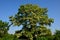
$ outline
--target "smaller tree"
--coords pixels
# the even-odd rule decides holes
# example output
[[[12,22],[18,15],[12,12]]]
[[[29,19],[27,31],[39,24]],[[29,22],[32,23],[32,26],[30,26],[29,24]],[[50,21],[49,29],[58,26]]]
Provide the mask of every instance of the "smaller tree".
[[[0,20],[0,37],[2,37],[7,33],[8,29],[8,23],[6,22],[2,22],[4,21]]]
[[[1,19],[0,21],[0,40],[18,40],[15,35],[8,34],[9,27],[12,25],[8,25],[8,22],[3,22]]]
[[[56,30],[55,34],[54,35],[54,40],[60,40],[60,30]]]

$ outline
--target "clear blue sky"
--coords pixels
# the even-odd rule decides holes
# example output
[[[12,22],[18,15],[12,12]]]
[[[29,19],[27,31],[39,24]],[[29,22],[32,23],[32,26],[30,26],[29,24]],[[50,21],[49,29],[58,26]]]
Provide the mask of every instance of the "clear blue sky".
[[[6,21],[9,22],[9,16],[16,14],[18,11],[19,6],[23,4],[36,4],[42,7],[44,7],[48,8],[48,13],[49,17],[54,18],[54,22],[51,26],[50,28],[52,32],[56,32],[55,31],[57,28],[59,31],[60,27],[60,0],[0,0],[0,20]],[[18,30],[22,28],[20,27],[15,27],[11,26],[9,32],[10,33],[14,33],[15,30]]]

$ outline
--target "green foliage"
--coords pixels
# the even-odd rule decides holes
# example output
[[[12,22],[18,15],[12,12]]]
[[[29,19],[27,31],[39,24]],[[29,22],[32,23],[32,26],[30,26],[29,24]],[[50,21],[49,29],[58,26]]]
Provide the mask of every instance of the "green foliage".
[[[29,25],[37,25],[35,24],[39,22],[40,24],[41,25],[51,25],[52,22],[53,24],[53,19],[52,18],[48,18],[47,11],[48,11],[47,8],[42,8],[37,6],[37,5],[28,4],[26,5],[21,5],[19,9],[17,14],[15,16],[11,16],[10,19],[10,20],[13,24],[18,26],[22,24],[23,25],[27,25],[27,22],[29,22]],[[28,27],[29,27],[29,26],[28,25]]]
[[[38,40],[49,40],[45,37],[40,37],[38,38],[36,39]]]
[[[48,17],[47,10],[48,12],[47,8],[42,8],[36,5],[28,4],[24,5],[21,5],[19,9],[18,8],[18,13],[13,16],[11,16],[9,17],[11,22],[11,25],[10,25],[6,22],[2,22],[4,21],[0,20],[0,40],[18,40],[22,39],[33,40],[60,40],[60,30],[57,30],[55,34],[53,36],[52,34],[50,30],[51,29],[47,29],[46,26],[51,26],[51,25],[54,21],[54,19]],[[23,28],[20,30],[15,32],[15,34],[13,35],[7,33],[9,28],[13,23],[14,26],[18,26],[23,25]]]
[[[0,20],[0,28],[4,28],[8,26],[8,23],[6,22],[2,22],[4,21]]]
[[[13,16],[9,17],[11,22],[11,24],[12,22],[14,26],[18,26],[23,25],[23,29],[19,32],[19,31],[15,33],[17,36],[18,37],[24,36],[23,35],[27,37],[31,40],[32,40],[37,37],[42,36],[51,36],[51,31],[44,26],[49,25],[50,26],[52,22],[53,24],[54,20],[53,19],[48,17],[47,12],[48,11],[47,8],[42,8],[36,5],[28,4],[24,5],[21,5],[18,11],[18,13]],[[37,25],[38,24],[40,25]]]
[[[60,30],[56,30],[55,34],[54,35],[54,40],[60,40]]]
[[[8,23],[6,22],[2,22],[4,21],[0,20],[0,37],[2,37],[7,33],[8,29]]]
[[[0,39],[2,40],[18,40],[14,35],[6,34],[5,36]]]
[[[8,34],[8,32],[9,26],[7,22],[2,22],[4,21],[0,20],[0,40],[17,40],[17,38],[13,35]]]

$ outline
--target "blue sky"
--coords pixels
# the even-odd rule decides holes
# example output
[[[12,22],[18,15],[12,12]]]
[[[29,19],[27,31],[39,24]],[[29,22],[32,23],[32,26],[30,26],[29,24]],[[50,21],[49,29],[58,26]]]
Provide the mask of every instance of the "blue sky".
[[[55,32],[56,28],[58,31],[60,28],[60,0],[0,0],[0,20],[6,21],[9,22],[9,16],[15,15],[18,11],[18,8],[23,4],[36,4],[40,6],[41,7],[48,8],[48,16],[52,18],[54,18],[54,22],[51,26],[50,28],[52,32]],[[9,32],[10,33],[14,33],[15,30],[18,30],[22,28],[23,27],[15,27],[11,26]]]

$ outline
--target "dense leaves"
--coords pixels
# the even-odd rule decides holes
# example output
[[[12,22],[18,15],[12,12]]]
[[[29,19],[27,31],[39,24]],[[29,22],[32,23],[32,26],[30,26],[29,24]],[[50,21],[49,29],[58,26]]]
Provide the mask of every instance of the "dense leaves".
[[[8,22],[2,22],[4,21],[0,20],[0,40],[60,40],[60,32],[58,29],[54,35],[52,35],[52,34],[50,30],[50,29],[47,28],[47,26],[51,26],[51,24],[55,21],[51,18],[49,18],[47,12],[48,12],[47,8],[43,8],[36,5],[28,4],[24,5],[21,5],[19,9],[18,10],[17,14],[14,15],[9,17],[11,23],[9,26]],[[16,31],[14,35],[8,33],[9,28],[11,25],[18,26],[23,25],[23,28],[20,30]]]
[[[16,35],[20,37],[23,35],[27,37],[31,40],[35,39],[40,36],[49,36],[50,35],[51,37],[51,31],[44,26],[50,25],[48,26],[52,25],[50,24],[54,22],[54,20],[53,19],[48,17],[47,12],[48,11],[47,8],[42,8],[36,5],[28,4],[25,5],[21,5],[18,11],[18,13],[13,16],[10,17],[11,24],[12,23],[14,24],[12,25],[18,26],[23,25],[23,29],[19,32],[17,33],[16,31]],[[18,35],[18,33],[19,33],[19,34]]]
[[[6,34],[1,38],[0,39],[1,40],[18,40],[15,35],[7,34]]]
[[[0,20],[0,37],[2,37],[7,33],[8,29],[8,23],[6,22],[2,22],[4,21]]]
[[[60,40],[60,30],[56,30],[55,34],[54,35],[54,40]]]
[[[53,19],[52,18],[48,18],[47,11],[48,11],[47,8],[42,8],[37,6],[37,5],[32,5],[33,4],[21,5],[18,11],[18,13],[15,16],[12,16],[10,17],[10,21],[15,25],[17,25],[18,26],[22,24],[22,25],[27,25],[27,22],[29,25],[36,25],[36,23],[38,23],[39,22],[40,25],[51,25],[51,23],[53,23]],[[29,23],[28,22],[29,22]]]
[[[16,36],[8,34],[8,30],[10,25],[8,25],[8,22],[3,22],[1,19],[0,21],[0,40],[18,40],[16,37]]]

